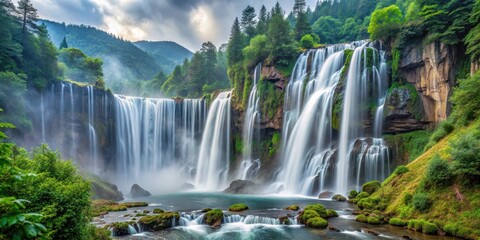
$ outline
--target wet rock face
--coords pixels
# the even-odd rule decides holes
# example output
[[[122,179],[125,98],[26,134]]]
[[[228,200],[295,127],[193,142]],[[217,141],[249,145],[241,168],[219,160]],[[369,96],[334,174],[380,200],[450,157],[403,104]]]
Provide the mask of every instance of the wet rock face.
[[[429,121],[423,121],[425,115],[422,102],[420,100],[418,94],[414,88],[394,88],[387,97],[384,112],[385,110],[385,127],[384,132],[389,133],[401,133],[426,129],[429,124]]]
[[[451,93],[451,90],[455,83],[455,77],[454,73],[457,62],[458,52],[456,48],[439,42],[435,42],[425,46],[418,44],[413,44],[407,47],[403,52],[399,68],[399,76],[409,83],[414,84],[421,98],[425,111],[425,121],[436,123],[447,118],[449,111],[449,104],[448,99]]]
[[[133,184],[131,188],[130,195],[133,197],[144,197],[151,196],[151,193],[141,187],[137,184]]]
[[[228,188],[223,191],[224,193],[237,194],[251,194],[255,193],[257,189],[257,185],[254,182],[246,180],[236,180],[232,182]]]

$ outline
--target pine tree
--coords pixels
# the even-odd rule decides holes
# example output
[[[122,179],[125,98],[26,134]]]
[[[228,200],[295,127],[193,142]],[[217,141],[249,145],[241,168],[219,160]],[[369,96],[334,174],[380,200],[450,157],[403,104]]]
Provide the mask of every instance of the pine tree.
[[[268,30],[268,15],[266,7],[263,4],[258,18],[257,29],[257,34],[265,34]]]
[[[60,50],[64,48],[68,48],[68,44],[66,40],[66,39],[65,35],[59,47],[59,51]]]
[[[252,38],[256,35],[255,26],[257,22],[255,19],[256,17],[255,9],[251,6],[249,4],[242,12],[241,26],[244,32],[247,36],[248,40]]]
[[[284,17],[284,12],[279,3],[277,2],[276,6],[272,10],[268,33],[267,34],[267,38],[269,46],[270,56],[273,56],[277,58],[289,58],[292,46],[293,40],[291,37],[290,28],[289,24]]]
[[[21,0],[18,2],[17,11],[20,16],[21,16],[22,26],[22,33],[25,35],[29,27],[33,29],[36,29],[35,21],[37,21],[38,20],[37,9],[34,8],[30,0]]]
[[[298,42],[305,34],[310,34],[312,30],[310,24],[309,25],[307,14],[305,10],[306,8],[306,4],[305,0],[295,0],[294,9],[293,7],[293,12],[296,18],[295,25],[295,38]]]
[[[243,56],[242,55],[242,51],[244,46],[243,39],[243,35],[240,29],[240,25],[238,19],[239,18],[236,18],[232,27],[228,45],[227,53],[228,61],[229,66],[231,66],[241,61],[242,61]]]

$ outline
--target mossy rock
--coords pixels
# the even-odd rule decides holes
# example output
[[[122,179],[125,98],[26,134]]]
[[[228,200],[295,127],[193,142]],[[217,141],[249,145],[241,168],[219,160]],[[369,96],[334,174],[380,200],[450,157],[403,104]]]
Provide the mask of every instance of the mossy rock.
[[[425,221],[425,222],[422,223],[422,232],[426,234],[430,234],[434,235],[438,234],[438,228],[436,224]]]
[[[285,208],[284,209],[284,210],[297,211],[301,208],[297,205],[292,205],[290,206],[289,206]]]
[[[361,192],[356,196],[355,200],[360,201],[361,199],[370,197],[370,194],[366,192]]]
[[[399,218],[392,218],[389,220],[389,224],[395,226],[400,226],[402,227],[407,225],[407,223],[401,219]]]
[[[249,209],[247,205],[245,204],[234,204],[229,207],[229,211],[236,212],[240,212],[246,210],[248,210]]]
[[[200,212],[204,213],[208,212],[212,210],[211,208],[206,208],[204,209]]]
[[[312,210],[305,210],[301,215],[301,217],[302,223],[306,223],[308,220],[308,219],[316,217],[320,217],[320,216],[316,211]]]
[[[368,220],[366,216],[362,214],[358,215],[357,215],[355,219],[357,222],[366,223],[368,222]]]
[[[348,197],[349,199],[353,199],[357,197],[358,193],[356,190],[352,190],[351,192],[350,190]]]
[[[318,213],[320,217],[325,218],[329,217],[328,216],[326,209],[323,205],[319,204],[313,204],[306,206],[304,210],[306,211],[308,210],[312,210]]]
[[[367,219],[367,222],[370,224],[374,225],[378,225],[382,223],[382,221],[377,217],[373,216],[369,216]]]
[[[118,203],[114,201],[108,200],[93,200],[92,203],[92,210],[93,216],[97,216],[105,214],[109,213],[107,212],[126,211],[127,207]]]
[[[147,216],[147,214],[145,213],[138,213],[134,216],[139,217]]]
[[[314,217],[307,220],[306,225],[311,228],[324,229],[328,227],[328,221],[320,217]]]
[[[362,185],[362,192],[366,192],[370,195],[377,191],[381,187],[381,183],[378,181],[371,181]]]
[[[340,194],[337,194],[333,196],[332,199],[333,200],[343,202],[347,200],[345,197]]]
[[[420,231],[418,232],[422,231],[422,227],[424,220],[422,220],[412,219],[408,221],[407,225],[408,229],[418,231]]]
[[[165,211],[161,209],[157,208],[156,207],[153,211],[154,214],[164,213]]]
[[[150,213],[150,210],[143,210],[143,213],[147,214]]]
[[[337,212],[336,211],[332,209],[328,209],[327,211],[326,209],[327,217],[329,218],[333,217],[337,217],[339,216]]]
[[[144,207],[148,206],[148,203],[144,202],[125,202],[120,204],[128,208],[139,207]]]
[[[366,209],[375,210],[378,205],[380,200],[378,198],[370,197],[366,197],[368,198],[363,198],[358,201],[357,204],[358,207],[363,210],[364,209]]]
[[[224,215],[222,210],[220,209],[214,209],[209,211],[204,215],[203,222],[206,224],[217,227],[221,225]]]
[[[404,166],[405,165],[401,165],[395,168],[397,169],[394,170],[394,174],[399,175],[401,175],[408,172],[409,171],[408,167]]]
[[[165,212],[160,214],[142,217],[138,222],[141,226],[144,231],[156,231],[163,230],[169,228],[173,226],[173,221],[178,222],[180,218],[180,214],[177,212]]]
[[[122,236],[129,235],[129,226],[135,224],[135,222],[116,222],[106,225],[106,227],[107,229],[112,232],[113,236]]]

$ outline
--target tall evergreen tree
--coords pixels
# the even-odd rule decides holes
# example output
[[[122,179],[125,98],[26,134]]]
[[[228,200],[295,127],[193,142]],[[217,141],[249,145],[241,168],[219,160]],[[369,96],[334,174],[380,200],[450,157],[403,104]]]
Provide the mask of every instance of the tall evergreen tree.
[[[243,56],[242,55],[242,51],[244,46],[243,35],[240,28],[240,24],[238,20],[238,18],[236,18],[232,27],[228,44],[227,54],[229,67],[230,66],[231,66],[241,61],[242,61]]]
[[[255,9],[251,6],[249,5],[242,11],[241,26],[244,32],[247,36],[248,40],[252,38],[256,35],[256,31],[255,27],[257,22],[255,18],[256,18],[256,16]]]
[[[65,35],[59,47],[59,51],[60,50],[64,48],[68,48],[68,44],[66,40],[66,39]]]
[[[38,20],[37,9],[34,8],[30,0],[20,0],[18,3],[17,10],[22,20],[22,33],[25,35],[29,27],[33,29],[37,28],[36,27],[35,22],[36,21]]]
[[[293,9],[293,13],[295,16],[295,38],[298,42],[304,35],[311,33],[312,30],[310,25],[308,21],[308,17],[306,11],[306,1],[304,0],[295,0],[294,8]]]
[[[290,25],[284,17],[284,11],[281,7],[278,1],[276,5],[272,10],[268,33],[267,34],[267,38],[269,45],[270,56],[273,56],[281,61],[291,57],[293,47],[292,45],[293,41],[290,30]],[[284,64],[288,64],[287,62],[283,62]]]
[[[268,30],[268,13],[266,8],[263,4],[259,14],[257,26],[257,34],[265,34]]]

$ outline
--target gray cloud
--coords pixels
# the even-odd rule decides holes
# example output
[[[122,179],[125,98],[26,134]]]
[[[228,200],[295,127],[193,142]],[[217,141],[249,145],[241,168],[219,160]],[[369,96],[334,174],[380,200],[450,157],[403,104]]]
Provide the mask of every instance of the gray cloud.
[[[277,1],[241,0],[31,0],[38,9],[40,17],[66,23],[91,25],[133,41],[142,39],[149,40],[168,40],[177,42],[192,50],[200,49],[202,42],[211,41],[218,46],[228,40],[230,29],[235,17],[241,17],[241,11],[248,5],[253,5],[258,12],[263,3],[270,10]],[[287,13],[292,9],[294,0],[278,0]],[[317,0],[307,0],[308,4],[313,6]]]

